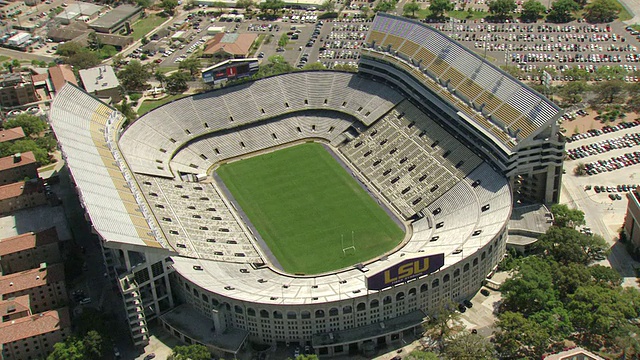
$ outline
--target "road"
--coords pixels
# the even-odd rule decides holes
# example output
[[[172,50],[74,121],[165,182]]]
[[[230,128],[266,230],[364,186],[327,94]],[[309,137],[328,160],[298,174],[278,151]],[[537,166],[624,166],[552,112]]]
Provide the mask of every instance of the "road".
[[[0,55],[9,57],[13,59],[35,60],[49,62],[53,62],[56,58],[52,56],[42,55],[19,51],[14,50],[0,47]]]

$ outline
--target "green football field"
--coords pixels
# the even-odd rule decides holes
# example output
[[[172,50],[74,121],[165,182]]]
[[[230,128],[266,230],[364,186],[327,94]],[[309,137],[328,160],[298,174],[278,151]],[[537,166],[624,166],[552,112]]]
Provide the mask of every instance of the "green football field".
[[[343,268],[375,257],[395,247],[403,238],[404,232],[375,201],[361,187],[320,144],[308,143],[224,165],[217,169],[218,174],[264,240],[285,271],[292,273],[316,274]],[[356,251],[343,252],[342,237],[346,248],[352,244],[352,231]]]

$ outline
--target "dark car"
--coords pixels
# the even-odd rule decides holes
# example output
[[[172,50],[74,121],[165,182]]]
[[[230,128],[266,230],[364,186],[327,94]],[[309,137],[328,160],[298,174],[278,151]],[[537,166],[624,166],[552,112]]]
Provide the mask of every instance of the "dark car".
[[[482,295],[487,296],[491,295],[490,294],[489,290],[485,289],[483,289],[480,291]]]
[[[155,358],[157,356],[153,353],[151,353],[147,355],[144,358],[144,360],[150,360]]]
[[[466,312],[466,308],[464,304],[459,304],[458,306],[458,310],[462,313]]]
[[[473,306],[472,302],[469,300],[464,300],[463,302],[464,306],[466,306],[468,308],[472,308]]]

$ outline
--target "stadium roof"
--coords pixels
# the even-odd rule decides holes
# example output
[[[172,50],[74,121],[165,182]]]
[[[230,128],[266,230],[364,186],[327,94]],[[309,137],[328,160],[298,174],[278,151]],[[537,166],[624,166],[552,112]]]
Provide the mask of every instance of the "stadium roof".
[[[393,63],[421,81],[433,92],[462,111],[471,123],[483,129],[498,142],[510,149],[516,147],[519,142],[532,136],[557,119],[561,112],[560,108],[549,100],[471,51],[430,26],[405,18],[382,13],[377,13],[366,39],[369,49],[363,49],[363,54]]]
[[[118,126],[123,119],[121,114],[72,84],[67,83],[53,100],[49,119],[60,145],[62,153],[69,167],[81,199],[95,229],[105,241],[134,245],[161,248],[156,238],[162,238],[161,234],[154,234],[145,216],[149,210],[141,210],[140,204],[146,209],[144,199],[133,195],[137,185],[128,171],[128,167],[120,154],[114,139],[116,136],[114,128]]]

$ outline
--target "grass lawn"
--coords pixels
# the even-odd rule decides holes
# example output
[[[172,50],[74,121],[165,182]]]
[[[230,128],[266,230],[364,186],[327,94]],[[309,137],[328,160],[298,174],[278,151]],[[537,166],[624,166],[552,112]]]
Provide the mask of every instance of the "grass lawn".
[[[342,268],[371,259],[393,248],[402,240],[404,232],[319,143],[308,143],[220,166],[217,172],[267,244],[286,272],[293,273],[316,274]],[[354,235],[356,251],[348,251],[344,254],[342,248],[342,235],[346,247],[351,244],[352,230]]]
[[[153,14],[141,19],[132,25],[133,32],[132,32],[131,36],[133,36],[134,40],[138,40],[149,33],[152,30],[168,19]]]
[[[158,100],[144,100],[140,106],[137,112],[140,116],[158,107],[175,100],[185,97],[190,95],[180,94],[175,95],[170,95]]]

